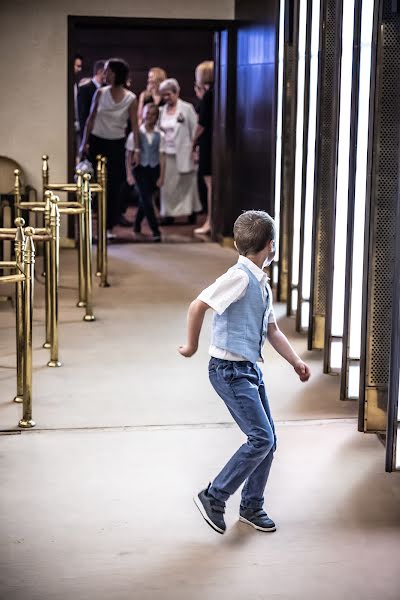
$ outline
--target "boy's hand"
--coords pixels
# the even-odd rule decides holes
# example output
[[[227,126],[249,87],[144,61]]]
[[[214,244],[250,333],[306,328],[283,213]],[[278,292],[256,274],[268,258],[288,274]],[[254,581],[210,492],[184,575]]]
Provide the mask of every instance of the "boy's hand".
[[[304,362],[302,360],[298,360],[293,366],[294,369],[297,374],[302,382],[305,382],[309,380],[311,374],[309,366]]]
[[[127,176],[127,182],[129,186],[133,186],[135,184],[135,180],[132,174],[133,173],[128,173]]]
[[[156,184],[157,187],[160,188],[164,185],[164,179],[160,177],[157,181]]]
[[[191,357],[197,351],[197,347],[191,346],[187,344],[179,346],[178,350],[181,355],[185,357]]]

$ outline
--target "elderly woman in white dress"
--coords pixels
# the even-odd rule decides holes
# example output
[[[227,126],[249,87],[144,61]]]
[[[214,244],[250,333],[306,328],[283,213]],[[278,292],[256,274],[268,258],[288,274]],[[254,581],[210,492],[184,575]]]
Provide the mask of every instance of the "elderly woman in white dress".
[[[160,86],[160,92],[166,104],[161,108],[160,123],[160,129],[165,133],[165,153],[166,157],[165,182],[161,190],[161,216],[165,224],[172,222],[174,217],[183,216],[188,216],[190,223],[195,223],[196,213],[202,209],[198,193],[196,170],[193,160],[193,155],[192,151],[194,134],[197,126],[197,115],[192,105],[179,98],[180,87],[176,79],[166,79]]]

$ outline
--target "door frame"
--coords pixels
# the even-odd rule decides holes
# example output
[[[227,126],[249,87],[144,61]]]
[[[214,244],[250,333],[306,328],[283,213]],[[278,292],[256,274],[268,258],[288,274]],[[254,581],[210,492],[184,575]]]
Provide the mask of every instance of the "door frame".
[[[209,30],[215,33],[225,30],[231,31],[237,28],[238,22],[233,19],[226,20],[208,19],[183,19],[120,17],[75,16],[71,14],[68,18],[67,37],[67,90],[72,90],[74,81],[72,60],[77,48],[77,29],[82,27],[97,28],[145,29],[156,29]],[[67,166],[68,180],[72,180],[75,166],[74,145],[74,110],[73,95],[68,92],[67,115]],[[74,238],[74,233],[72,223],[68,227],[68,236]],[[214,117],[217,103],[218,99],[215,99],[214,108]],[[214,87],[216,91],[219,87],[216,79]],[[213,160],[217,160],[216,153],[213,153]],[[218,77],[218,70],[214,69],[217,77]],[[230,111],[233,107],[227,107]],[[215,47],[212,52],[215,54]]]

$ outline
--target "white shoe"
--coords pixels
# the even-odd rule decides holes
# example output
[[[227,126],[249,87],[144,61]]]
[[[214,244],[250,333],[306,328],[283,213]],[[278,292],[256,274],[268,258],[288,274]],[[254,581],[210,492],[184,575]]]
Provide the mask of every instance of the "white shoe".
[[[116,239],[117,235],[111,232],[112,231],[107,231],[106,237],[107,235],[107,240],[112,240]]]

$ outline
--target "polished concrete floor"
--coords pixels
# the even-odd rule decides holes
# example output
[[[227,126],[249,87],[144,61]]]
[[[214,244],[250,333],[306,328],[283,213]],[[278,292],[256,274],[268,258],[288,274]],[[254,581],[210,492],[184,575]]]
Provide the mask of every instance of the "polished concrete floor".
[[[115,245],[110,247],[110,289],[95,289],[96,323],[83,323],[81,310],[76,308],[75,252],[63,251],[61,263],[60,352],[63,368],[47,369],[48,352],[40,347],[43,340],[43,285],[37,282],[34,336],[34,430],[18,433],[16,426],[22,408],[9,401],[14,395],[13,313],[7,304],[0,306],[0,429],[5,432],[0,438],[0,599],[15,600],[115,600],[313,599],[400,599],[400,479],[384,473],[384,449],[376,437],[357,433],[356,405],[338,400],[338,378],[322,375],[320,354],[306,352],[304,337],[295,334],[293,322],[284,316],[283,307],[277,307],[280,324],[298,350],[310,362],[313,375],[308,385],[300,384],[290,367],[268,348],[264,370],[279,440],[267,495],[267,509],[279,526],[275,534],[262,534],[237,521],[239,494],[230,499],[227,510],[228,532],[222,537],[212,531],[202,520],[191,499],[194,492],[207,484],[243,439],[208,382],[206,367],[210,314],[206,320],[198,354],[186,361],[175,350],[184,339],[187,304],[200,290],[236,260],[234,252],[211,244],[165,244],[157,245]]]

